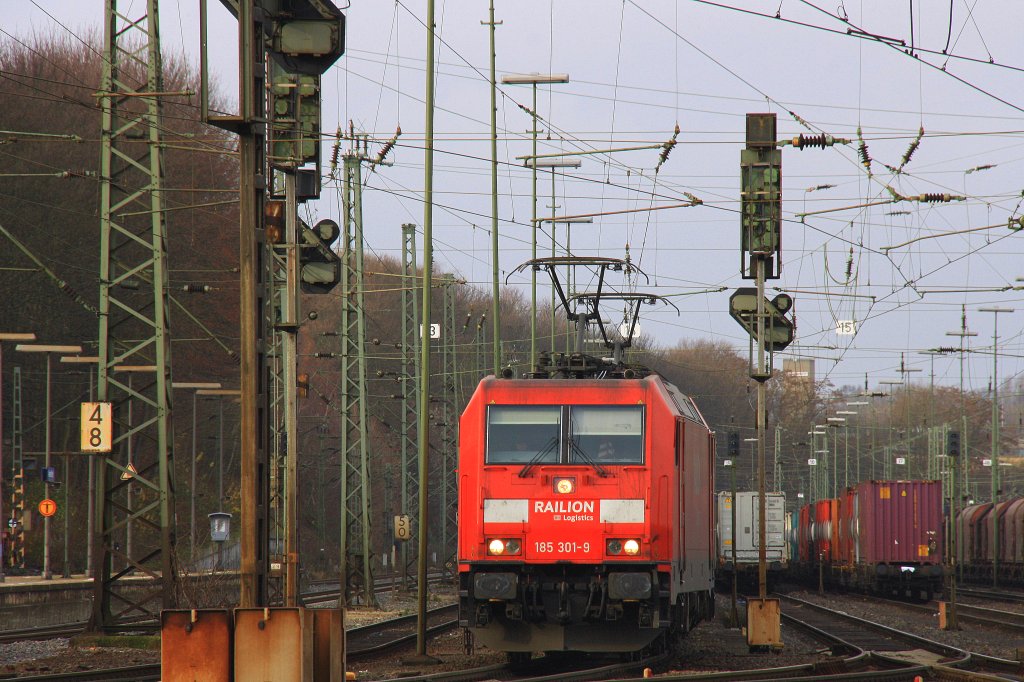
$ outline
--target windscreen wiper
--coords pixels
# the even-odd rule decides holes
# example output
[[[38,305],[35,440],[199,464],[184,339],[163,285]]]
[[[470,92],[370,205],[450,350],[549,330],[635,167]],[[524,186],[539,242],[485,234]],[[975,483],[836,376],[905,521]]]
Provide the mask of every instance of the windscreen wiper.
[[[519,477],[525,477],[529,474],[530,470],[544,459],[544,457],[554,451],[558,444],[558,438],[553,436],[544,448],[535,454],[527,464],[518,474]]]
[[[581,446],[579,446],[575,439],[570,439],[570,446],[579,456],[584,462],[592,466],[600,477],[606,477],[609,475],[608,471],[593,459],[589,455]]]

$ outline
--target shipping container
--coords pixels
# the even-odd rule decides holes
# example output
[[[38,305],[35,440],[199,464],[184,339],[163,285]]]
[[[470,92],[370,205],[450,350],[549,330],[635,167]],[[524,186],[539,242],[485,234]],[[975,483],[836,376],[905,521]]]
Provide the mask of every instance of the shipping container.
[[[811,537],[811,521],[813,509],[813,505],[806,505],[801,507],[798,513],[797,540],[797,548],[798,560],[803,564],[808,564],[812,561],[813,547],[813,541]]]
[[[833,562],[833,551],[837,542],[839,502],[837,499],[826,499],[815,502],[813,508],[813,519],[811,527],[811,535],[813,556],[815,560],[829,563]]]
[[[759,561],[759,493],[750,491],[736,492],[736,523],[738,531],[735,535],[736,564],[741,567],[752,564],[756,567]],[[766,494],[766,559],[770,570],[783,570],[788,562],[785,504],[785,493],[773,492]],[[717,500],[718,526],[718,553],[720,566],[731,566],[734,535],[732,531],[733,500],[731,491],[719,492]]]
[[[943,541],[943,503],[941,482],[918,480],[863,481],[854,488],[852,498],[852,533],[855,538],[853,563],[887,565],[941,564]]]

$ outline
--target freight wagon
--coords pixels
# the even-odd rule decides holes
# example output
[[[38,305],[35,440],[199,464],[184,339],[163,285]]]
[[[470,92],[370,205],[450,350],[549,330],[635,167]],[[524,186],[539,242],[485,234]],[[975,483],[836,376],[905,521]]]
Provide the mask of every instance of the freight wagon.
[[[1024,584],[1024,498],[1011,498],[994,505],[990,502],[970,505],[959,511],[955,524],[958,532],[956,552],[957,560],[964,578],[970,581],[992,581],[994,569],[998,574],[997,583],[1019,585]]]
[[[943,503],[941,482],[917,480],[864,481],[848,489],[838,498],[817,501],[801,510],[798,535],[801,573],[810,578],[820,577],[828,584],[843,588],[861,589],[877,593],[903,594],[930,598],[943,587]]]

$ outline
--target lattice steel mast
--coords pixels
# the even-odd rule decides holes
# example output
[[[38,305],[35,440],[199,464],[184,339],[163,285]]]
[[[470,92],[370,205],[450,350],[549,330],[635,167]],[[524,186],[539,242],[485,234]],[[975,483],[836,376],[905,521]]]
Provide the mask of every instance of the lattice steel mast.
[[[402,357],[401,378],[402,382],[401,457],[401,476],[402,484],[401,495],[402,513],[414,516],[418,505],[418,494],[419,478],[416,464],[417,442],[417,405],[419,390],[419,326],[415,237],[417,227],[413,224],[403,224],[402,229],[402,290],[401,294],[402,316]],[[408,583],[410,567],[414,572],[418,554],[418,544],[408,541],[401,543],[403,586]]]
[[[166,226],[162,195],[161,107],[166,94],[163,89],[157,0],[148,0],[140,15],[130,17],[118,10],[118,0],[106,0],[103,75],[98,100],[102,110],[100,291],[98,399],[114,403],[114,452],[98,460],[93,576],[95,581],[92,628],[109,629],[137,616],[159,617],[159,609],[174,606],[176,578],[174,559],[170,344],[168,315]],[[140,595],[126,591],[125,576],[148,575],[156,578],[155,588]],[[126,488],[132,483],[140,486],[143,496],[130,511],[125,502]],[[133,442],[135,476],[128,475],[127,462],[116,454]],[[121,533],[131,522],[136,528],[131,550],[120,545]],[[136,405],[136,423],[129,426],[125,421],[129,405]],[[132,370],[139,377],[133,382],[125,381],[119,369]],[[126,567],[113,574],[112,563]]]
[[[340,554],[344,563],[344,595],[346,604],[375,604],[371,563],[370,526],[370,497],[368,453],[364,299],[363,292],[363,240],[361,186],[361,166],[363,159],[357,147],[344,156],[343,210],[342,223],[342,361],[342,465],[341,488],[342,508]]]

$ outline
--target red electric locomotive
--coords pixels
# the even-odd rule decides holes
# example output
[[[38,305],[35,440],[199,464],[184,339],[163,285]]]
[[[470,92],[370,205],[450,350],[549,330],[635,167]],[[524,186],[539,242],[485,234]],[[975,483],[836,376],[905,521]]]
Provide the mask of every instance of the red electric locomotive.
[[[636,651],[670,632],[684,632],[713,613],[714,536],[713,532],[714,436],[691,399],[656,375],[641,376],[619,365],[610,371],[584,374],[585,378],[486,378],[480,383],[461,418],[459,457],[459,516],[458,555],[461,623],[472,630],[477,642],[520,658],[534,651]],[[575,354],[561,359],[572,363],[594,359]]]

